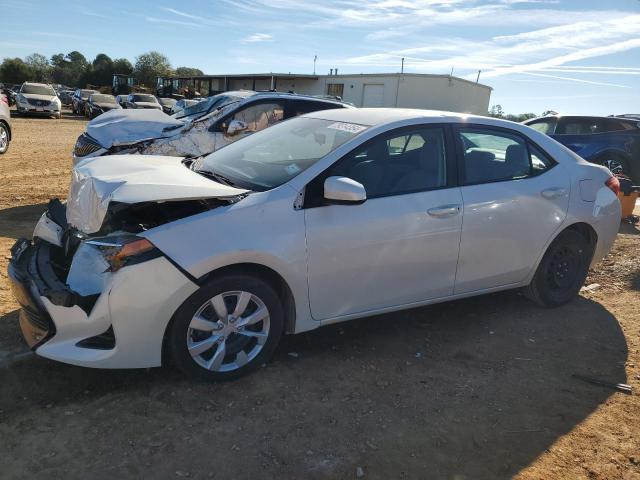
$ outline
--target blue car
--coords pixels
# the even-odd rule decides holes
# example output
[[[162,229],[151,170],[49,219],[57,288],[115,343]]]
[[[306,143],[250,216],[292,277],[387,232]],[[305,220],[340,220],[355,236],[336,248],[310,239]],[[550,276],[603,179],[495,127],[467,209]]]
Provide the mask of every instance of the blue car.
[[[590,162],[606,166],[615,174],[623,174],[630,178],[635,186],[640,184],[640,121],[632,118],[585,116],[569,116],[552,115],[524,121],[526,125],[550,136]]]

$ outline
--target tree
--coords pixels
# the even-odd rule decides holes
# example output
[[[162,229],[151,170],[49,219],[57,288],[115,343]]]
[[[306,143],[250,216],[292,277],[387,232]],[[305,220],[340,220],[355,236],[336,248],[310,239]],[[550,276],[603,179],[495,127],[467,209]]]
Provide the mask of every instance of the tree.
[[[107,55],[102,53],[97,55],[92,63],[92,67],[88,77],[91,84],[99,86],[106,86],[111,85],[112,81],[113,67],[113,60]]]
[[[5,58],[0,66],[0,81],[7,83],[21,84],[32,79],[33,73],[30,67],[20,58]]]
[[[156,51],[151,51],[138,56],[136,59],[134,70],[135,75],[138,82],[148,87],[155,87],[156,77],[161,76],[166,76],[172,74],[172,68],[169,59],[164,55]]]
[[[502,107],[498,104],[499,105],[493,105],[489,111],[487,116],[498,118],[503,118],[504,114]]]
[[[33,53],[25,58],[25,64],[28,65],[32,72],[32,77],[34,81],[41,82],[48,82],[50,79],[51,71],[51,67],[48,60],[44,55],[37,53]]]
[[[129,75],[133,72],[133,67],[131,63],[127,59],[123,58],[113,59],[113,73]]]
[[[178,67],[174,72],[176,76],[185,76],[183,77],[192,76],[203,76],[204,72],[199,69],[191,67]]]

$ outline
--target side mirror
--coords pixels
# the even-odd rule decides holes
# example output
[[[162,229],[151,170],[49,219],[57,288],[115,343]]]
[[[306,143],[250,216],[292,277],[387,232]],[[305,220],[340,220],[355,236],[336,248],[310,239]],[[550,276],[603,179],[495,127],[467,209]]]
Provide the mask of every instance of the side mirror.
[[[226,135],[231,136],[235,135],[239,133],[248,129],[248,125],[244,122],[239,120],[232,120],[229,124],[226,130]]]
[[[366,201],[367,197],[365,187],[360,183],[347,177],[331,176],[326,179],[324,183],[324,199],[330,203],[341,204],[360,204]]]

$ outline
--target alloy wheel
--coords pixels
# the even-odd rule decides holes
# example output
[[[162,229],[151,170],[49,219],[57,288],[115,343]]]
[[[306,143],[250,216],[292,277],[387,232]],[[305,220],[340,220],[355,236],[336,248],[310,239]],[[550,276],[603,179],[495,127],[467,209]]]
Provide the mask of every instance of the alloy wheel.
[[[187,332],[187,349],[193,360],[200,366],[210,371],[227,372],[239,369],[255,358],[262,350],[269,336],[270,320],[269,312],[264,302],[254,294],[244,291],[229,291],[217,295],[205,302],[192,317]]]
[[[8,133],[5,127],[1,125],[0,126],[0,153],[4,153],[7,149],[8,145]]]
[[[612,174],[617,175],[623,174],[624,172],[623,164],[619,160],[613,159],[608,159],[604,161],[603,161],[602,165],[606,167],[610,170]]]

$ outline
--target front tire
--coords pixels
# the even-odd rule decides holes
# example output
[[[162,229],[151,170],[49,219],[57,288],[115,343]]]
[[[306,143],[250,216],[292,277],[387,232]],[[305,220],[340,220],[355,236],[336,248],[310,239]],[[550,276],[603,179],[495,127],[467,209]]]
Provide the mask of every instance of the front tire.
[[[259,278],[241,274],[233,274],[215,278],[203,286],[181,305],[174,316],[167,338],[169,351],[176,366],[187,375],[206,380],[229,380],[248,374],[269,360],[276,348],[282,335],[284,324],[284,312],[281,300],[271,285]]]
[[[9,146],[9,132],[5,124],[1,123],[0,124],[0,154],[3,154],[8,150]]]
[[[586,278],[593,253],[593,248],[580,232],[565,230],[550,245],[544,255],[529,286],[525,288],[525,295],[534,302],[545,307],[556,307],[568,303],[578,294]]]

